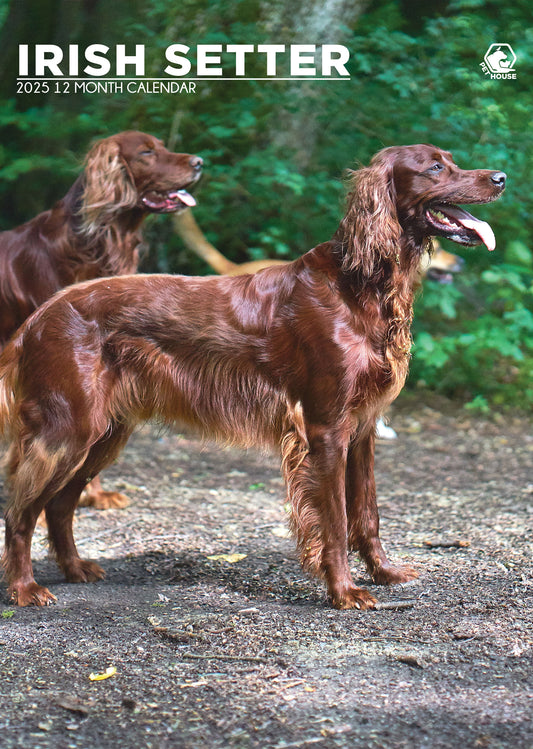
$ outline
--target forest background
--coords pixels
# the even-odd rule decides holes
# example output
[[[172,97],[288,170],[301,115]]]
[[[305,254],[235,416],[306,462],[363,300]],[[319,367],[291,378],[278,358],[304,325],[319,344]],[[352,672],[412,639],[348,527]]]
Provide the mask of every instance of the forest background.
[[[530,2],[501,3],[494,0],[424,0],[343,1],[183,0],[178,4],[155,0],[0,0],[0,230],[14,227],[52,205],[72,185],[92,140],[126,129],[139,129],[161,137],[171,149],[202,155],[206,164],[194,216],[210,241],[234,262],[263,258],[293,259],[332,235],[343,212],[343,170],[365,164],[382,146],[428,142],[451,151],[460,167],[502,170],[508,174],[508,188],[497,204],[475,207],[475,215],[491,223],[498,242],[494,254],[483,247],[468,249],[444,242],[445,248],[464,257],[466,266],[450,285],[427,281],[416,305],[413,357],[408,387],[424,386],[459,400],[478,413],[512,406],[530,410],[533,403],[533,207],[533,106],[532,95],[533,28]],[[350,80],[308,81],[199,81],[194,94],[17,94],[18,44],[26,44],[89,45],[144,44],[150,52],[146,76],[160,77],[164,50],[172,43],[196,44],[342,44],[350,48]],[[210,271],[204,263],[185,249],[170,219],[151,216],[145,233],[148,247],[141,270],[202,274]],[[516,79],[494,80],[480,66],[491,43],[509,43],[516,55]],[[265,75],[254,57],[246,70],[249,77]]]

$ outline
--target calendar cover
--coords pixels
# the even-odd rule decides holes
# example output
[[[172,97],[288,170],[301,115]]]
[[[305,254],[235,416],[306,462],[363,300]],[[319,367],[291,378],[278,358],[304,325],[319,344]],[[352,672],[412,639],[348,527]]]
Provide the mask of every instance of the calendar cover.
[[[0,496],[6,503],[0,615],[1,745],[32,748],[261,749],[372,747],[532,747],[531,696],[531,416],[533,405],[533,135],[531,2],[488,0],[180,0],[0,0],[0,429],[10,441]],[[272,454],[236,449],[242,445],[274,448]]]

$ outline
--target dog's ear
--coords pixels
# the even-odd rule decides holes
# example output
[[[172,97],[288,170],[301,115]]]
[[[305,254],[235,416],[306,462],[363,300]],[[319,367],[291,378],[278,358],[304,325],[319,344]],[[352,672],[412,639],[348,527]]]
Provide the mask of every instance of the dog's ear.
[[[119,144],[112,138],[108,138],[95,144],[88,153],[85,161],[84,178],[84,189],[81,208],[82,230],[88,234],[94,234],[110,223],[118,213],[127,208],[133,208],[137,204],[138,196],[128,165],[121,156]]]
[[[388,148],[376,155],[369,166],[349,173],[350,187],[347,212],[340,225],[336,236],[343,244],[343,265],[345,270],[350,271],[360,269],[367,278],[373,274],[376,263],[380,257],[394,258],[398,255],[401,230],[396,213],[396,195],[393,177],[393,167],[394,159]]]

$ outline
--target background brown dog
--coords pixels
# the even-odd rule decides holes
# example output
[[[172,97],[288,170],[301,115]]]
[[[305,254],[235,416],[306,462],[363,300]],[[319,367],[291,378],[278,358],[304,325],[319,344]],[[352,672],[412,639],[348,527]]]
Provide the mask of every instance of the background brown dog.
[[[50,209],[15,229],[0,233],[0,351],[23,321],[40,305],[60,289],[76,282],[101,277],[136,272],[138,263],[138,249],[142,239],[140,228],[143,219],[150,213],[177,212],[196,203],[184,188],[194,185],[201,173],[202,160],[195,155],[171,153],[157,138],[141,132],[126,131],[98,141],[87,154],[83,171],[65,196]],[[95,478],[85,492],[81,503],[101,508],[126,506],[128,499],[118,492],[103,492],[99,479]]]

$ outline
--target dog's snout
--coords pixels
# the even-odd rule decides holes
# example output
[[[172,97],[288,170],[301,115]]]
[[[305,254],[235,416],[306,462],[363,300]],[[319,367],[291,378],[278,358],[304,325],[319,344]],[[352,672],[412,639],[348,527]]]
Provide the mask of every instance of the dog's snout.
[[[492,173],[490,178],[493,184],[502,189],[505,187],[507,175],[504,172],[498,171]]]
[[[192,156],[189,162],[192,167],[197,171],[201,171],[203,164],[203,160],[201,157],[197,156]]]

